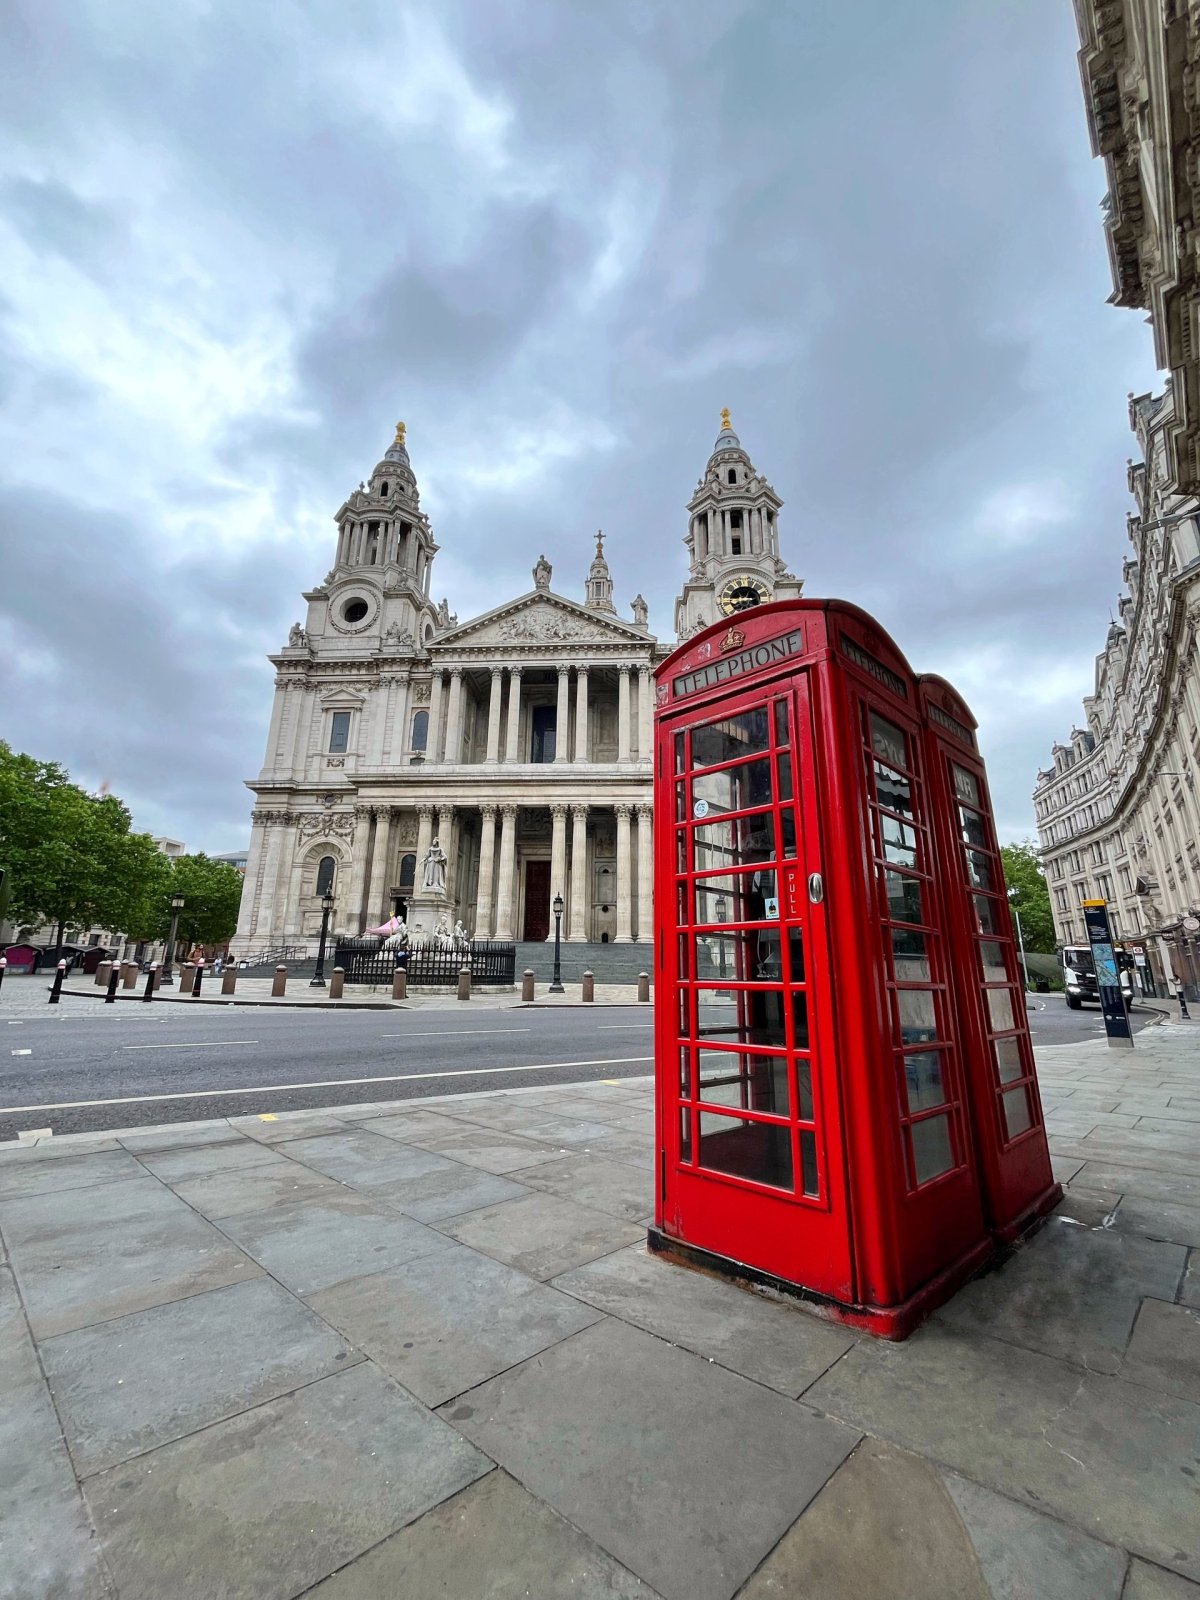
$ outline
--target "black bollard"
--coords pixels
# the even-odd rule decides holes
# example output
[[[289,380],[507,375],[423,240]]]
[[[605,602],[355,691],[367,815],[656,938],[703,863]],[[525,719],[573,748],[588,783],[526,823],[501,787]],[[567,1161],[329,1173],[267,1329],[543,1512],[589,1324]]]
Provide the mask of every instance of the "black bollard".
[[[67,964],[65,960],[60,960],[57,965],[54,979],[48,1002],[50,1004],[58,1004],[60,1000],[60,995],[64,980]]]
[[[150,965],[147,974],[147,980],[145,990],[142,998],[143,1002],[151,1002],[153,999],[157,969],[157,963]]]
[[[201,988],[204,969],[204,960],[201,956],[196,962],[193,983],[191,991],[192,998],[198,998],[201,994]]]
[[[109,974],[104,1004],[115,1004],[116,993],[120,980],[120,964],[114,961]]]
[[[7,968],[7,958],[3,957],[0,957],[0,988],[2,988],[3,981]]]

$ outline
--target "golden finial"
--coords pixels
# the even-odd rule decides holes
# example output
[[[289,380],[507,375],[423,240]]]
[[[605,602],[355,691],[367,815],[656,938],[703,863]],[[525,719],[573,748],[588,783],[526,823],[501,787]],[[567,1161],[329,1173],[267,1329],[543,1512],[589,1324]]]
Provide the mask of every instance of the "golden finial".
[[[394,442],[394,446],[404,447],[406,436],[406,424],[402,421],[396,422],[396,430]]]
[[[721,421],[722,431],[732,431],[730,408],[723,408],[721,411]]]

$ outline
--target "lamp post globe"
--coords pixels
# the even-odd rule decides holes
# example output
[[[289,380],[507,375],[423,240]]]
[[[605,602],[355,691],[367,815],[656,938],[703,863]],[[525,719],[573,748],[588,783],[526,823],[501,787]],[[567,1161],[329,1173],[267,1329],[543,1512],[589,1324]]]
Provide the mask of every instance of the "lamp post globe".
[[[553,977],[548,993],[564,993],[565,989],[561,981],[561,923],[564,907],[564,902],[561,893],[556,893],[552,905],[555,921],[555,943]]]
[[[324,964],[329,920],[335,904],[332,892],[328,890],[321,899],[322,916],[316,970],[309,987],[327,987],[324,975]]]
[[[170,930],[165,952],[163,972],[160,986],[165,987],[175,986],[172,968],[177,932],[179,916],[185,905],[185,896],[176,890],[170,897],[169,903],[172,914]]]

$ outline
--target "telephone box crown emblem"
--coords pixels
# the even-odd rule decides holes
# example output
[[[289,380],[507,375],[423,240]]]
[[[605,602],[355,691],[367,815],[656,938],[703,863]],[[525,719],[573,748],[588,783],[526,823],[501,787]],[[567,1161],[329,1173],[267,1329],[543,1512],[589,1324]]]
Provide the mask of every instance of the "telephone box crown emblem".
[[[731,626],[722,639],[720,649],[724,653],[743,648],[746,642],[746,635],[744,631],[735,627]]]

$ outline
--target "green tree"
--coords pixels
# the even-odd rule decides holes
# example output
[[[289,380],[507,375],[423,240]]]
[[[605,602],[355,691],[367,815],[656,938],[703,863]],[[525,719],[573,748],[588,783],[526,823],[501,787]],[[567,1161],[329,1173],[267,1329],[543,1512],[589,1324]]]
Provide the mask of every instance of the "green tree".
[[[221,944],[231,937],[236,929],[243,885],[242,875],[230,863],[214,861],[200,853],[173,858],[167,896],[177,892],[183,895],[185,904],[179,918],[178,937],[187,946],[198,945],[211,946]],[[164,901],[157,928],[159,937],[167,937],[171,916],[169,905]]]
[[[1007,887],[1019,891],[1012,898],[1012,904],[1020,916],[1026,949],[1031,953],[1054,954],[1056,943],[1049,893],[1037,845],[1032,839],[1027,839],[1016,844],[1002,846],[1000,851]]]

